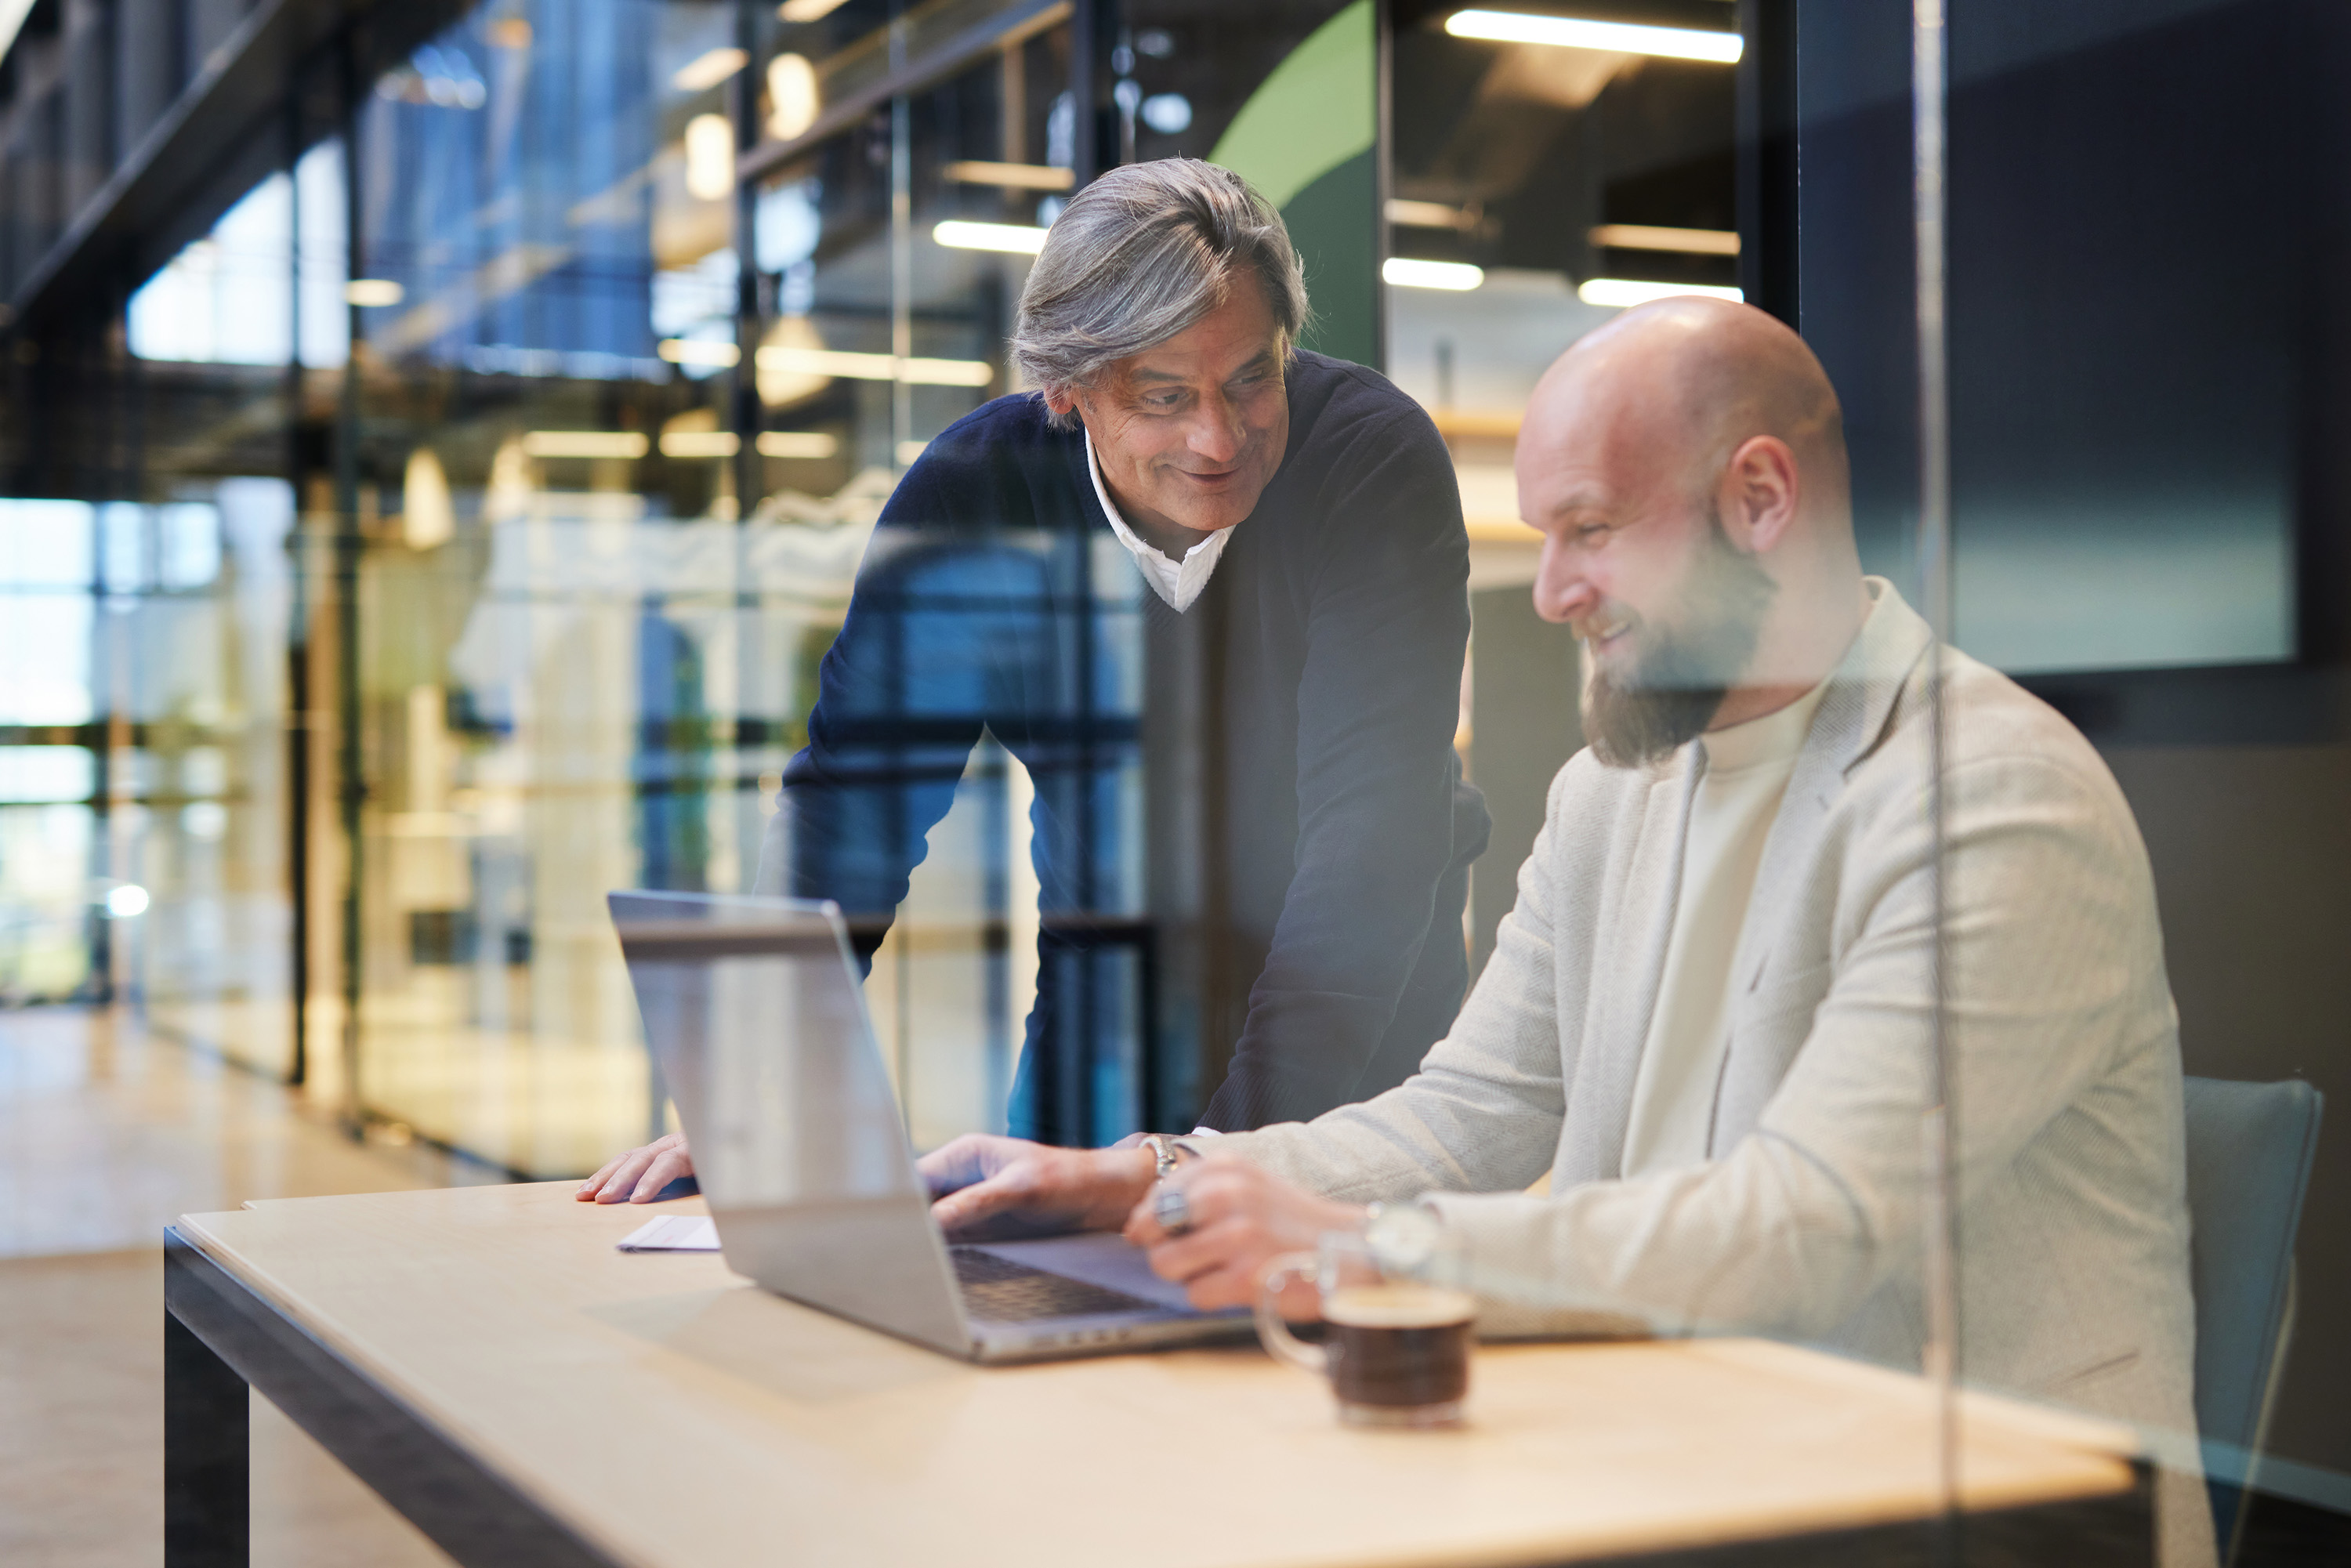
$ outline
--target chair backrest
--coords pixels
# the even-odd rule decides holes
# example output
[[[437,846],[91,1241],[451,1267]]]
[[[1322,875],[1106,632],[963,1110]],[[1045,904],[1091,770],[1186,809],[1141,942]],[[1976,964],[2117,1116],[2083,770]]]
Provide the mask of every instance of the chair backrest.
[[[2252,1083],[2189,1077],[2186,1081],[2185,1119],[2188,1198],[2191,1223],[2191,1270],[2196,1310],[2195,1406],[2202,1438],[2252,1450],[2260,1446],[2264,1404],[2287,1304],[2293,1251],[2321,1118],[2322,1096],[2306,1082]]]

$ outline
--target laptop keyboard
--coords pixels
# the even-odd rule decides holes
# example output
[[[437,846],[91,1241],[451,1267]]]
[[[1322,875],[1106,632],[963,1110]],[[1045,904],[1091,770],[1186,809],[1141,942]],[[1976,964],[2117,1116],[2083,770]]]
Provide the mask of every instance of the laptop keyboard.
[[[960,1247],[950,1249],[967,1311],[973,1317],[998,1322],[1018,1322],[1073,1316],[1159,1311],[1157,1304],[1123,1292],[1029,1267],[986,1251]]]

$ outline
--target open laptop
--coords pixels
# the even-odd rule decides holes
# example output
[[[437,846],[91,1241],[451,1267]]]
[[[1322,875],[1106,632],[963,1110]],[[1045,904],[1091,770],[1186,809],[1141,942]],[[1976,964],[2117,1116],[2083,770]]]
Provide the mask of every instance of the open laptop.
[[[728,1266],[777,1293],[955,1355],[987,1364],[1029,1361],[1186,1343],[1247,1333],[1245,1312],[1196,1312],[1116,1234],[1090,1233],[987,1244],[948,1244],[935,1222],[870,1022],[845,931],[835,905],[766,897],[616,891],[608,896],[650,1045],[679,1115]]]

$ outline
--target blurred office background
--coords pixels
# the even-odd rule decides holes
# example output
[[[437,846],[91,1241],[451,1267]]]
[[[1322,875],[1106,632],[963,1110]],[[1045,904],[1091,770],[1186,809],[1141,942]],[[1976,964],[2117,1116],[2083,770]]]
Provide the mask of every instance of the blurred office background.
[[[28,1123],[81,1067],[56,1067],[54,1020],[102,1017],[200,1076],[228,1072],[311,1127],[397,1158],[382,1180],[574,1176],[663,1124],[601,894],[609,888],[745,889],[865,542],[897,476],[957,416],[1017,386],[1004,344],[1029,258],[1068,193],[1108,165],[1185,152],[1238,168],[1280,204],[1307,260],[1318,349],[1383,368],[1428,409],[1455,452],[1472,540],[1475,634],[1458,744],[1497,820],[1462,937],[1482,962],[1574,729],[1573,644],[1528,606],[1536,538],[1518,522],[1510,465],[1522,399],[1561,349],[1631,302],[1697,287],[1751,298],[1807,333],[1844,397],[1867,563],[1916,595],[1917,459],[1907,15],[1818,0],[1511,0],[1499,23],[1422,0],[33,0],[0,16],[0,1047],[7,1115]],[[2351,703],[2341,275],[2351,245],[2350,23],[2322,0],[1954,2],[1951,119],[1956,641],[2056,701],[2100,746],[2138,811],[2157,869],[2189,1071],[2351,1091]],[[992,743],[975,751],[866,990],[918,1144],[998,1124],[1037,965],[1027,776]],[[1089,1045],[1088,1130],[1101,1138],[1188,1117],[1221,1075],[1236,982],[1194,956],[1200,907],[1138,871],[1092,915],[1125,946]],[[2300,1507],[2351,1511],[2351,1353],[2325,1327],[2351,1312],[2351,1141],[2322,1143],[2301,1249],[2301,1322],[2273,1427],[2273,1482]],[[1106,573],[1096,610],[1113,671],[1081,725],[1125,758],[1108,853],[1140,865],[1159,758],[1139,743],[1137,582]],[[56,1187],[13,1180],[10,1251],[67,1250],[33,1211]]]

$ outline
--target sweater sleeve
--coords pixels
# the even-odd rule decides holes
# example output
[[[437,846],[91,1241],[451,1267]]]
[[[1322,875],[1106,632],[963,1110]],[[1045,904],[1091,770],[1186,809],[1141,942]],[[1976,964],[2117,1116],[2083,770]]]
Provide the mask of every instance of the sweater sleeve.
[[[785,768],[778,811],[770,821],[758,884],[761,891],[837,901],[850,919],[860,958],[870,961],[925,852],[928,831],[945,816],[990,706],[996,625],[1022,594],[1000,582],[1005,562],[952,511],[948,497],[976,489],[955,458],[926,456],[907,474],[887,503],[859,572],[842,627],[821,662],[808,743]]]
[[[1458,762],[1452,747],[1468,629],[1467,541],[1451,461],[1426,416],[1407,408],[1388,418],[1349,422],[1322,491],[1308,615],[1307,649],[1297,696],[1297,850],[1293,874],[1227,1077],[1202,1116],[1205,1125],[1225,1131],[1311,1116],[1347,1101],[1393,1017],[1426,942],[1461,940],[1458,929],[1432,930],[1437,884],[1458,852],[1454,804]]]

